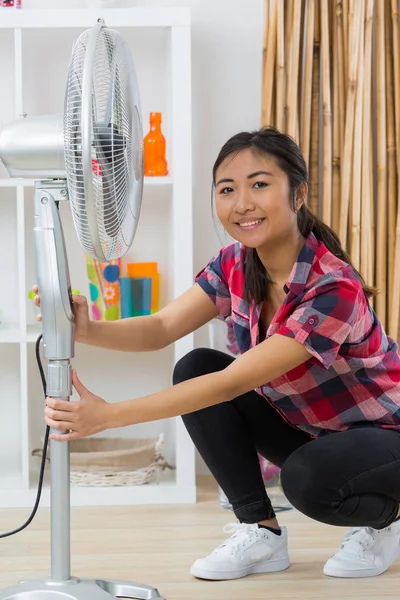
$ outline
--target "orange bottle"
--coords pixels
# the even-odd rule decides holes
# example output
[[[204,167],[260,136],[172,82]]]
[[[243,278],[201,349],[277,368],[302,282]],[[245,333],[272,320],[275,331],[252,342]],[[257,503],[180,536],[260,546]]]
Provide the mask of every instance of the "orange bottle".
[[[161,130],[161,112],[150,112],[150,130],[144,139],[144,175],[149,176],[164,176],[168,174],[168,167],[166,159],[166,142]]]

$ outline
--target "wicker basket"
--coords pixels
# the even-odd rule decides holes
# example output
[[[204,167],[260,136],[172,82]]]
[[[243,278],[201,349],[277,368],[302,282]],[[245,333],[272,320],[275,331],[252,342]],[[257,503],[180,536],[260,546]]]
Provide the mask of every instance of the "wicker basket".
[[[163,438],[161,434],[158,439],[147,438],[143,439],[115,438],[104,438],[98,437],[75,440],[70,442],[70,459],[71,473],[70,480],[72,484],[86,486],[116,486],[139,485],[149,483],[157,477],[162,470],[173,468],[165,460],[161,452],[163,445]],[[35,449],[31,454],[35,456],[42,456],[42,449]],[[48,446],[47,455],[47,460],[50,461],[50,449]]]

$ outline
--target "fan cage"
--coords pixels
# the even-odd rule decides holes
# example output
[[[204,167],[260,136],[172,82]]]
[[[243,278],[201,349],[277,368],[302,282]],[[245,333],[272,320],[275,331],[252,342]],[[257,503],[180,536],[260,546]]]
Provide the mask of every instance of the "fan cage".
[[[101,26],[84,32],[75,43],[69,69],[65,102],[64,125],[64,141],[65,161],[70,200],[74,224],[79,240],[86,254],[103,261],[109,261],[124,255],[132,243],[139,215],[143,172],[143,136],[139,97],[134,67],[127,45],[116,31]],[[87,68],[91,68],[91,93],[86,107],[83,103],[83,87]],[[85,135],[84,118],[89,119],[89,136]],[[85,162],[85,155],[90,157],[89,169]],[[95,42],[90,38],[96,34]],[[89,61],[87,55],[91,51]]]

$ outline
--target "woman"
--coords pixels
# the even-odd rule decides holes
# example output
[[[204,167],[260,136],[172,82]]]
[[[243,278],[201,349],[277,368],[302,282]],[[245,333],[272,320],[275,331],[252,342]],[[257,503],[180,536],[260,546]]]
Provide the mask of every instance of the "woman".
[[[146,351],[160,349],[217,317],[233,319],[236,338],[242,355],[237,360],[212,349],[195,349],[177,363],[173,376],[174,386],[147,397],[111,404],[88,391],[73,372],[73,382],[82,400],[76,404],[48,398],[45,413],[48,426],[70,432],[51,436],[57,440],[70,440],[113,428],[181,415],[191,438],[229,500],[239,521],[225,542],[205,558],[197,560],[191,568],[192,576],[209,579],[235,579],[249,574],[283,570],[289,566],[287,532],[278,523],[262,481],[257,452],[281,468],[282,486],[289,501],[303,514],[327,524],[352,527],[339,551],[325,563],[324,574],[339,577],[364,577],[382,574],[400,554],[400,363],[397,344],[386,335],[367,299],[373,293],[353,267],[332,230],[312,215],[307,206],[307,172],[303,157],[293,139],[269,127],[235,135],[222,148],[213,170],[217,214],[224,228],[237,242],[225,247],[197,276],[193,287],[157,314],[111,323],[89,321],[86,298],[74,297],[77,342],[126,351]]]

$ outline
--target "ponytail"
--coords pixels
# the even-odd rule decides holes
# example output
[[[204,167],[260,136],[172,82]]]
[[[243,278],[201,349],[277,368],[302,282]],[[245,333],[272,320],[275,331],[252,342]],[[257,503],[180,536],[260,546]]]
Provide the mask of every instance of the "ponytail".
[[[364,291],[368,298],[377,295],[377,289],[367,285],[364,279],[357,269],[353,265],[349,256],[342,247],[340,240],[336,233],[326,224],[312,213],[304,203],[298,212],[298,226],[303,237],[307,238],[312,231],[316,238],[324,244],[331,253],[344,262],[351,266],[361,283]]]

